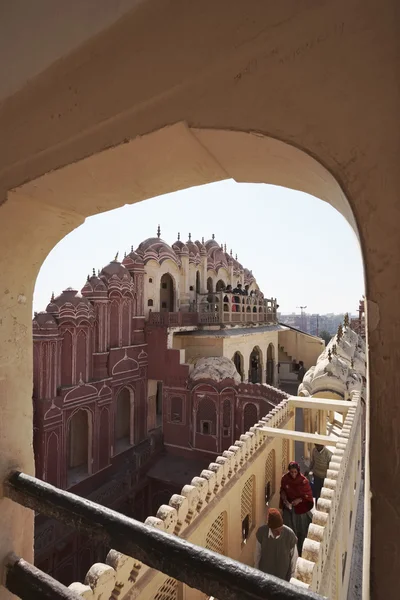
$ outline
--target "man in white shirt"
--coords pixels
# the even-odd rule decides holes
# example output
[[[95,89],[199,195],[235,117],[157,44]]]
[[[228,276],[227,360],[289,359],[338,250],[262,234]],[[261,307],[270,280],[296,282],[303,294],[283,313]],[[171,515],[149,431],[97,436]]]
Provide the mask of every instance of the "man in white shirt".
[[[297,543],[297,537],[291,529],[283,524],[283,520],[280,510],[270,508],[267,513],[267,525],[261,526],[256,533],[256,538],[255,567],[264,572],[275,576],[287,581],[289,581],[294,574],[298,556]]]

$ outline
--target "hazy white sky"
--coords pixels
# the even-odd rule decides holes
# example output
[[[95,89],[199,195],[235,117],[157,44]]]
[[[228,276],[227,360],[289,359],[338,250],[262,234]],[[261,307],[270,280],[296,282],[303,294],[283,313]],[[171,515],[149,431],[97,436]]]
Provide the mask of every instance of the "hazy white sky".
[[[299,312],[298,305],[307,306],[307,312],[355,312],[364,290],[363,271],[360,247],[354,232],[342,216],[329,205],[311,196],[283,188],[262,184],[238,184],[230,180],[169,194],[92,217],[61,241],[51,252],[42,266],[36,284],[34,299],[34,311],[45,310],[53,290],[56,295],[69,286],[80,290],[93,267],[100,269],[111,261],[119,250],[119,258],[146,238],[155,236],[160,223],[162,239],[172,245],[180,231],[182,241],[187,241],[189,231],[193,240],[210,237],[214,233],[217,241],[233,251],[244,266],[252,270],[262,290],[267,297],[277,297],[281,312]]]

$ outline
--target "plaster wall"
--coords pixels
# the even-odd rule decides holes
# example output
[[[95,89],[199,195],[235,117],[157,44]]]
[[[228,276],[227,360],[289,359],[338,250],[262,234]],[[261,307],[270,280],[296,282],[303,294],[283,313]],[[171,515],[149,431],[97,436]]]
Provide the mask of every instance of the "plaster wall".
[[[178,311],[179,307],[181,290],[181,276],[180,269],[170,260],[166,260],[160,265],[154,261],[149,261],[145,266],[144,289],[144,305],[145,317],[148,319],[149,311],[156,312],[160,312],[161,308],[160,303],[160,297],[161,279],[164,274],[168,274],[172,277],[174,285],[174,311]],[[150,308],[148,302],[149,298],[154,303]]]
[[[285,331],[280,331],[278,336],[279,338],[279,346],[283,346],[285,352],[298,362],[298,361],[302,360],[306,370],[316,363],[319,356],[326,346],[322,339],[292,330],[287,330]]]
[[[173,348],[176,349],[184,350],[184,363],[192,362],[196,359],[201,357],[224,356],[224,349],[223,338],[215,336],[211,337],[199,336],[197,337],[193,334],[189,336],[184,336],[174,335],[173,340]]]

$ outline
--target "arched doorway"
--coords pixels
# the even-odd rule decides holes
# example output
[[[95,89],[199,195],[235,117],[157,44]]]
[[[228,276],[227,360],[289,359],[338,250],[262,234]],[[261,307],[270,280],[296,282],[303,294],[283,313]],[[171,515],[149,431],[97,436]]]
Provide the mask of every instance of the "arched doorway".
[[[275,352],[274,347],[272,343],[270,343],[267,350],[267,362],[266,379],[266,383],[270,385],[274,385],[275,381],[274,382],[275,362]]]
[[[218,279],[216,286],[216,290],[217,292],[222,291],[224,290],[226,286],[223,280],[221,278],[219,281]]]
[[[244,373],[243,356],[240,352],[236,351],[233,357],[233,361],[235,365],[236,369],[240,376],[242,382],[244,379]]]
[[[87,410],[81,409],[74,413],[68,423],[67,446],[67,486],[71,487],[90,474],[90,470],[91,457],[90,446],[91,440],[89,416]]]
[[[174,282],[172,277],[169,273],[165,273],[161,278],[160,287],[160,312],[174,312],[175,304]]]
[[[200,294],[201,290],[201,285],[200,272],[198,271],[196,271],[196,293],[199,294]]]
[[[250,355],[249,364],[249,382],[254,383],[262,383],[262,354],[260,348],[257,346],[253,348],[253,349]]]

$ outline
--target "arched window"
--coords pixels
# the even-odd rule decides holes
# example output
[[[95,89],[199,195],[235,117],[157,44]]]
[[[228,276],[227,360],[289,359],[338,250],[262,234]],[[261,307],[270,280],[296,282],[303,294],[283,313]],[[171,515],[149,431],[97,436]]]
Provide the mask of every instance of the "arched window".
[[[196,419],[196,432],[205,435],[216,435],[216,409],[214,401],[207,397],[201,399],[198,405]]]
[[[69,330],[65,330],[63,334],[62,346],[61,353],[61,386],[67,386],[72,385],[72,351],[73,349],[72,334]]]
[[[178,397],[174,397],[170,399],[170,422],[178,424],[183,424],[183,402],[182,398]]]
[[[77,337],[77,345],[76,368],[76,380],[78,383],[82,377],[82,381],[87,381],[87,335],[85,331],[79,330]]]
[[[270,343],[267,350],[267,362],[266,379],[266,383],[270,385],[274,385],[274,358],[275,360],[274,353],[274,347],[272,343]]]
[[[233,357],[233,361],[235,365],[236,369],[240,376],[242,381],[244,380],[243,363],[243,357],[241,353],[237,351],[234,355]]]
[[[68,460],[67,465],[68,469],[67,474],[67,485],[69,487],[77,483],[84,478],[89,475],[90,471],[91,457],[90,447],[91,443],[91,432],[89,414],[87,410],[81,409],[73,414],[68,423],[67,450]]]
[[[130,316],[131,311],[130,310],[130,300],[126,298],[122,306],[122,320],[121,324],[122,332],[122,346],[129,346],[130,344],[131,319]]]
[[[174,284],[171,276],[169,273],[165,273],[161,278],[160,287],[160,312],[174,312],[175,304]]]
[[[153,307],[153,299],[148,299],[148,307]]]
[[[249,381],[252,383],[262,383],[262,357],[260,348],[256,345],[251,353],[249,363]]]
[[[114,348],[119,346],[119,302],[115,299],[111,301],[110,308],[110,347]]]
[[[258,415],[257,406],[249,401],[245,406],[243,413],[243,433],[244,433],[250,430],[250,427],[253,427],[255,423],[257,423],[258,419]]]
[[[242,533],[242,538],[244,544],[246,542],[255,525],[254,511],[255,503],[255,477],[253,474],[246,482],[243,487],[241,495],[241,511]]]
[[[201,286],[200,273],[199,271],[196,271],[196,293],[199,294],[201,290]]]
[[[123,388],[118,394],[116,401],[114,429],[114,435],[115,441],[114,450],[114,454],[118,453],[128,448],[131,444],[132,411],[131,400],[131,391],[127,388]]]

